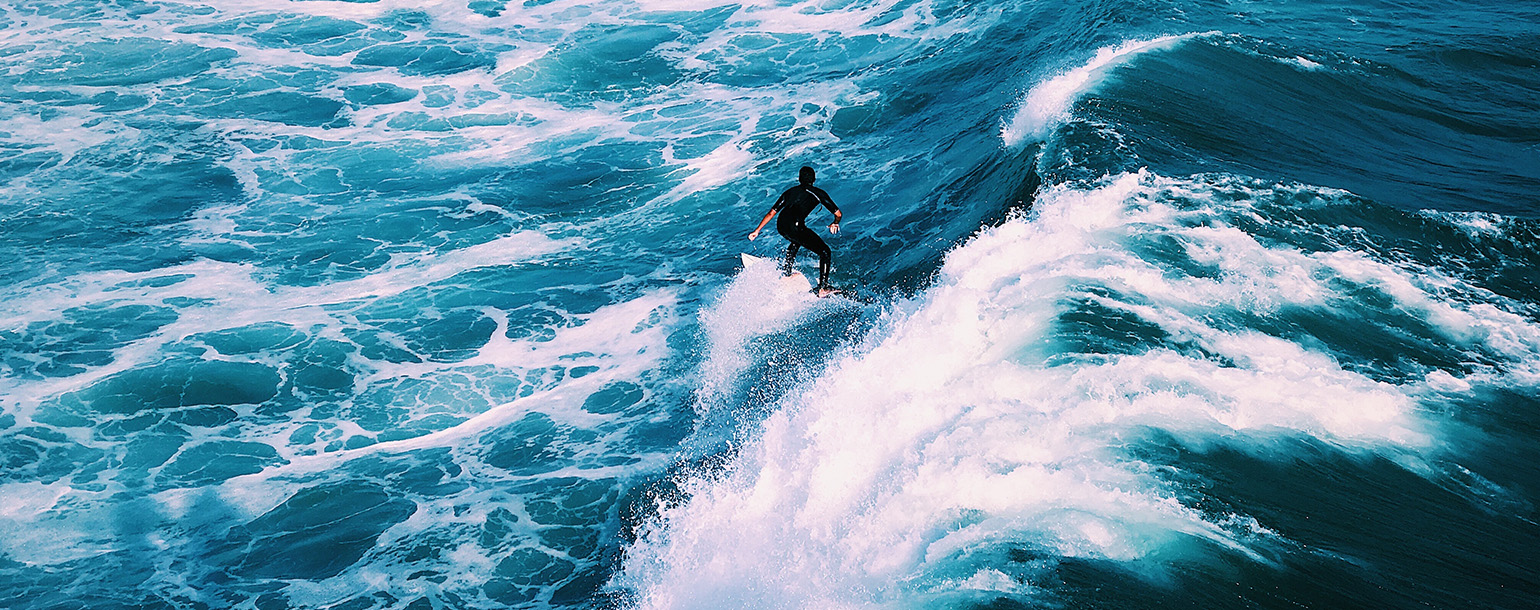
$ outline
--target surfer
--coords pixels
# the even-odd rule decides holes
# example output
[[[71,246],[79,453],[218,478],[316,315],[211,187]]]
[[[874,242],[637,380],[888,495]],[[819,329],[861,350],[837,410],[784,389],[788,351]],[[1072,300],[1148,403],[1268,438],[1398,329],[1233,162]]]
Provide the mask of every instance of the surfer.
[[[805,248],[819,255],[819,282],[816,290],[819,297],[827,296],[835,291],[827,284],[832,260],[832,251],[818,235],[804,224],[808,214],[821,204],[834,214],[834,222],[827,226],[831,234],[837,234],[842,214],[825,191],[812,185],[817,176],[812,168],[804,166],[799,171],[799,184],[784,191],[748,238],[752,241],[777,213],[781,213],[776,226],[778,232],[790,242],[787,250],[784,267],[785,275],[790,276],[793,272],[795,258],[799,248]]]

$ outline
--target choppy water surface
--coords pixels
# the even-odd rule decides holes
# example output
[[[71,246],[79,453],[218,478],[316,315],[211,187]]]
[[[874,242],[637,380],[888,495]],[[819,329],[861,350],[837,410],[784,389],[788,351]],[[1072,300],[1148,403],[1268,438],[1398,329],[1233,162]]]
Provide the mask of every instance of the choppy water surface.
[[[1540,525],[1535,524],[1540,468],[1540,10],[1522,3],[855,0],[836,2],[327,1],[95,2],[9,0],[0,10],[0,604],[8,608],[1141,608],[1528,608],[1540,603]],[[740,264],[740,252],[775,258],[784,241],[744,237],[801,165],[813,165],[847,218],[833,245],[839,298],[785,291],[773,268]]]

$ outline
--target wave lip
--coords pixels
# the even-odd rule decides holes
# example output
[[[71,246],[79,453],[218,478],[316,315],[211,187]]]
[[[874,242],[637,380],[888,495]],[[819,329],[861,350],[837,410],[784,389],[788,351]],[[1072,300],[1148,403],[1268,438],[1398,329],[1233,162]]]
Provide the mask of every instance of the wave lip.
[[[1001,138],[1008,147],[1016,147],[1031,141],[1041,141],[1052,129],[1068,120],[1071,105],[1101,84],[1109,69],[1124,64],[1136,56],[1150,51],[1167,49],[1187,40],[1215,33],[1209,32],[1166,36],[1148,40],[1131,40],[1120,45],[1103,47],[1085,64],[1053,76],[1034,85],[1020,100],[1012,117],[1001,126]]]

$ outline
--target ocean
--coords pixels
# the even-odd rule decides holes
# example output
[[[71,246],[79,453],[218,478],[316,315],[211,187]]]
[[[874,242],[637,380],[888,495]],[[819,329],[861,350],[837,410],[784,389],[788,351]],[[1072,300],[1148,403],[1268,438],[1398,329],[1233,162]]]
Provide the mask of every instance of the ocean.
[[[0,0],[0,607],[15,609],[929,609],[1346,608],[1527,609],[1540,605],[1540,3],[1489,0],[741,0]],[[784,238],[746,236],[807,165],[844,215],[837,235],[825,210],[807,221],[833,249],[835,296],[819,299],[741,254],[780,259]],[[817,258],[803,251],[797,268],[814,278]]]

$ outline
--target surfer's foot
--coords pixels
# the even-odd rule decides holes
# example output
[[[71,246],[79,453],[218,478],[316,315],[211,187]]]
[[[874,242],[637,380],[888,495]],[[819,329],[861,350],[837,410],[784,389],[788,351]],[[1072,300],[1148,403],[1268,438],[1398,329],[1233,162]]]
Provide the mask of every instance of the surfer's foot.
[[[837,291],[829,286],[818,287],[816,293],[818,297],[826,297],[833,294]]]

